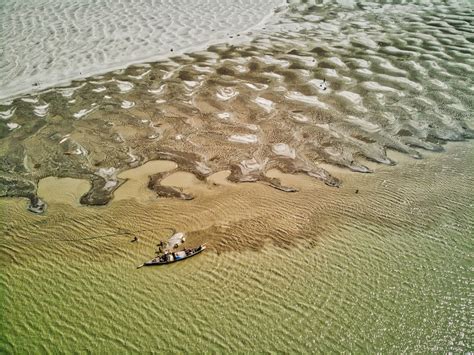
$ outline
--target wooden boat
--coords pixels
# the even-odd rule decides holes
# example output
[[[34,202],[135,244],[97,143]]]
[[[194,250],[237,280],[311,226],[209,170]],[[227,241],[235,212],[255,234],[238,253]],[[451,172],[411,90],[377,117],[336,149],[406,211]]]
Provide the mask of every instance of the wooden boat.
[[[167,252],[147,262],[146,262],[136,268],[142,268],[140,267],[147,266],[164,265],[184,260],[200,253],[206,249],[205,243],[200,246],[182,251],[176,252]]]

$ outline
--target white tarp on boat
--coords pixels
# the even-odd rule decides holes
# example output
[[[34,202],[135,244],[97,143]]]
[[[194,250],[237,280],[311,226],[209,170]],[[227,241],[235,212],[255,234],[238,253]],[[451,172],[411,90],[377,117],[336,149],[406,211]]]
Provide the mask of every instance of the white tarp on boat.
[[[169,240],[168,239],[168,244],[169,248],[174,248],[177,244],[178,246],[185,242],[185,234],[182,232],[178,232],[171,236]]]

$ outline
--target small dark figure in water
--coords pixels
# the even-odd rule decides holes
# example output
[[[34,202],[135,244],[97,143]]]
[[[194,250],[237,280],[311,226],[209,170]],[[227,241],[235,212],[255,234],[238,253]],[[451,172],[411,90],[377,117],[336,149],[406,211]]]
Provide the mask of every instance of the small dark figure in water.
[[[358,188],[357,190],[356,188],[355,193],[358,194],[359,192]]]
[[[130,241],[133,242],[138,242],[139,240],[137,236],[136,236]]]

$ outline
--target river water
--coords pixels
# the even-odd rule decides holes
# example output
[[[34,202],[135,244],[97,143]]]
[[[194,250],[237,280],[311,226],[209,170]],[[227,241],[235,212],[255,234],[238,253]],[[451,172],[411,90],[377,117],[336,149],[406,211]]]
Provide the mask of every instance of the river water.
[[[227,43],[77,81],[68,85],[1,101],[0,108],[0,353],[88,352],[96,353],[165,352],[432,352],[472,352],[472,241],[474,230],[474,155],[473,151],[474,53],[472,2],[338,1],[307,1],[276,9],[273,17],[259,30],[242,33],[240,42]],[[187,247],[207,243],[207,251],[189,260],[163,267],[135,268],[153,257],[157,243],[175,230],[187,233]],[[48,204],[44,215],[27,212],[28,199],[37,196]],[[158,190],[194,200],[156,198]],[[236,32],[260,16],[253,9]],[[151,191],[149,176],[156,176]]]
[[[286,176],[301,192],[288,194],[257,184],[193,188],[197,198],[192,201],[118,201],[105,208],[78,207],[71,196],[63,196],[63,202],[53,203],[44,217],[25,212],[23,199],[1,200],[1,208],[9,217],[1,222],[2,248],[1,260],[2,349],[7,352],[48,351],[137,352],[160,351],[272,351],[295,352],[317,351],[424,352],[468,351],[472,349],[472,331],[470,315],[472,308],[472,242],[474,222],[473,170],[474,160],[471,143],[451,144],[447,153],[432,155],[423,160],[404,160],[400,166],[379,168],[375,174],[359,175],[335,171],[345,177],[345,185],[336,190],[302,176]],[[163,267],[134,268],[153,255],[156,243],[168,235],[170,227],[188,231],[189,245],[207,241],[209,250],[188,261]],[[114,234],[118,230],[133,232],[125,237]],[[133,234],[141,237],[139,243],[130,243]]]

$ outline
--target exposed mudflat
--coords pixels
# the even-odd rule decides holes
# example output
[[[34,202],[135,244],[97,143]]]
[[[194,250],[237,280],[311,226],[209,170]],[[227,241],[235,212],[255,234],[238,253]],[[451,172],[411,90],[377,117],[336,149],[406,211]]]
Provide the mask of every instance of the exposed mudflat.
[[[261,181],[284,191],[295,191],[291,186],[282,186],[277,178],[268,179],[266,172],[271,169],[312,176],[332,186],[340,186],[341,180],[324,169],[321,163],[344,167],[354,172],[371,173],[367,161],[390,165],[397,163],[387,156],[387,149],[395,150],[417,159],[423,157],[423,151],[442,151],[446,141],[457,141],[473,137],[474,75],[473,11],[470,3],[396,4],[381,2],[355,6],[294,4],[279,12],[252,39],[233,45],[224,43],[156,62],[143,64],[78,81],[67,87],[54,88],[35,94],[22,96],[0,104],[0,196],[22,196],[31,198],[33,211],[41,201],[37,197],[37,184],[41,178],[51,176],[90,180],[91,188],[80,200],[83,205],[107,205],[124,181],[120,173],[153,160],[168,160],[177,164],[177,170],[192,173],[200,181],[219,171],[230,170],[229,180],[233,182]],[[172,186],[161,185],[160,181],[168,173],[150,171],[149,188],[161,196],[191,198]]]
[[[191,50],[67,84],[0,101],[0,229],[0,353],[144,353],[155,352],[278,353],[472,353],[472,238],[474,227],[474,141],[462,141],[473,137],[474,79],[474,6],[468,1],[337,1],[294,2],[278,10],[263,28],[200,51]],[[143,24],[153,23],[153,11],[142,13],[151,3],[131,2],[98,0],[77,8],[75,26],[90,9],[102,4],[127,11],[126,29],[138,29],[122,49],[139,48],[174,37],[185,41],[213,37],[199,30],[199,23],[209,26],[212,13],[197,13],[175,11],[175,21],[164,22],[172,32],[160,39]],[[163,267],[135,269],[153,256],[159,241],[169,237],[172,230],[186,232],[186,247],[207,243],[207,251],[194,258]],[[218,9],[229,14],[219,28],[241,28],[260,15],[257,2],[220,2]],[[96,63],[103,50],[122,51],[107,42],[56,57],[48,68],[61,68],[61,59],[82,58],[79,64]],[[1,34],[19,27],[29,29],[54,2],[45,0],[35,13],[25,10],[16,26],[0,28]],[[0,63],[0,73],[16,72],[19,79],[35,73],[27,58]],[[0,18],[14,4],[31,10],[37,2],[8,2],[0,7]],[[61,35],[58,31],[31,50],[33,56]],[[96,35],[114,13],[97,19]],[[46,23],[53,29],[60,19],[49,13]],[[29,33],[28,42],[40,36],[48,26]],[[179,22],[197,32],[178,33]],[[0,44],[0,52],[14,43],[10,37]],[[72,4],[60,2],[59,15]]]

